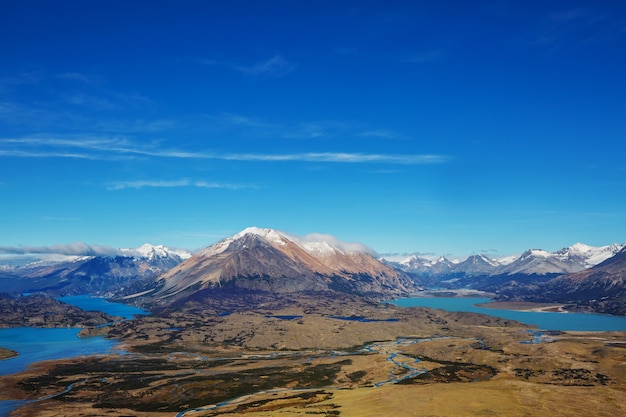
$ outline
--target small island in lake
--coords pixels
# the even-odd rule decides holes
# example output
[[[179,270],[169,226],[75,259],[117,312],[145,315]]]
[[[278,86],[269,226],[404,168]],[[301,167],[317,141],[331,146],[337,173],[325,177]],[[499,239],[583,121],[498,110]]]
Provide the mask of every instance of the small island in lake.
[[[0,347],[0,360],[7,359],[17,356],[18,356],[18,353],[14,351],[6,349]]]

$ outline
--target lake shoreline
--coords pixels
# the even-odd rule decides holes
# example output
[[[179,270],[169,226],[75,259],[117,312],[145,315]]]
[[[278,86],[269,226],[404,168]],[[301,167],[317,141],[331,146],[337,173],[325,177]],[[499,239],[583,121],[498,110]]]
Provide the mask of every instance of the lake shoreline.
[[[564,313],[568,313],[567,304],[530,302],[506,301],[492,301],[486,303],[476,304],[477,307],[492,309],[499,309],[528,312],[541,312]]]
[[[543,330],[576,331],[589,331],[596,332],[615,331],[622,332],[626,331],[626,317],[585,311],[572,311],[569,304],[551,303],[517,302],[509,302],[495,301],[485,293],[481,293],[478,297],[465,293],[460,296],[443,295],[451,292],[435,290],[422,293],[431,293],[426,296],[418,296],[394,299],[387,302],[403,307],[426,307],[445,310],[452,312],[470,312],[513,320],[529,325],[533,325]]]

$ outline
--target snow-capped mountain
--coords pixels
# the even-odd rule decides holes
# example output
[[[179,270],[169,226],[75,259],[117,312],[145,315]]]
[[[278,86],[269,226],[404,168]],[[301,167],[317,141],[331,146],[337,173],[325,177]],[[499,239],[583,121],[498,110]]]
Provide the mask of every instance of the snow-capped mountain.
[[[133,250],[131,249],[123,249],[123,251],[134,252],[138,253],[142,257],[149,258],[147,259],[152,260],[158,258],[174,258],[178,257],[182,260],[187,259],[191,256],[191,253],[187,251],[179,249],[171,249],[163,245],[152,245],[147,243]]]
[[[583,269],[591,268],[614,256],[623,249],[626,245],[620,245],[616,243],[609,245],[597,247],[589,246],[581,243],[577,243],[569,247],[560,250],[554,253],[556,257],[562,260],[572,262],[577,262],[584,267]]]
[[[4,292],[43,292],[53,295],[66,295],[86,293],[108,294],[122,289],[139,281],[154,278],[166,271],[176,266],[191,255],[183,251],[173,250],[161,245],[157,246],[145,244],[135,249],[120,249],[111,255],[81,256],[72,256],[52,254],[45,254],[42,258],[21,266],[1,269],[0,277],[3,281]]]
[[[558,302],[573,305],[580,309],[611,314],[626,315],[626,247],[624,247],[614,255],[592,267],[581,271],[558,276],[544,282],[521,285],[517,283],[502,286],[498,290],[500,299],[546,302]],[[566,249],[574,248],[570,252],[587,254],[586,260],[596,255],[595,260],[604,257],[606,253],[611,253],[615,248],[614,244],[609,247],[593,248],[578,244]]]
[[[437,274],[444,274],[450,272],[455,265],[454,263],[443,256],[435,259],[429,259],[416,255],[412,255],[396,263],[401,269],[408,272],[428,274],[436,275]]]
[[[404,271],[427,276],[462,276],[466,277],[500,275],[546,275],[561,274],[581,271],[593,267],[618,253],[625,245],[615,244],[597,247],[589,246],[581,243],[577,243],[573,245],[554,252],[550,252],[540,249],[530,249],[518,256],[513,255],[494,259],[482,254],[473,255],[460,262],[452,262],[443,257],[431,259],[414,255],[398,260],[392,260],[384,256],[385,261]]]
[[[202,250],[162,276],[157,287],[149,296],[156,299],[175,299],[187,297],[200,290],[222,287],[234,287],[278,292],[313,291],[323,291],[334,290],[364,294],[387,295],[405,293],[416,290],[415,284],[401,272],[375,259],[364,245],[342,242],[328,235],[312,235],[302,238],[296,237],[271,229],[251,227]]]
[[[496,269],[494,274],[506,274],[511,275],[515,274],[538,275],[559,274],[577,272],[590,268],[617,254],[624,246],[616,244],[598,247],[594,247],[578,243],[573,245],[559,250],[555,252],[550,252],[539,249],[530,249],[526,251],[517,259],[513,262]]]
[[[135,249],[120,249],[124,255],[135,259],[140,267],[144,269],[149,269],[157,273],[161,273],[172,268],[191,256],[191,253],[181,250],[174,250],[161,245],[152,245],[147,243]]]
[[[490,258],[485,255],[479,254],[470,256],[464,261],[457,264],[453,267],[453,272],[461,273],[467,275],[490,275],[501,265],[497,261]]]

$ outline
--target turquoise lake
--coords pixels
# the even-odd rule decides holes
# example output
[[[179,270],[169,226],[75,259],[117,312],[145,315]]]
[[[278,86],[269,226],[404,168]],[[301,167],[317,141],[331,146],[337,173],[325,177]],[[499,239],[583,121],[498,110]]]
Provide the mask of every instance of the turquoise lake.
[[[0,346],[18,352],[20,356],[0,361],[0,375],[5,375],[20,372],[33,363],[42,361],[66,358],[84,355],[104,354],[110,352],[118,342],[114,340],[108,340],[101,336],[82,338],[77,337],[80,329],[76,328],[35,328],[24,327],[18,328],[0,329]],[[6,416],[11,411],[20,406],[24,401],[6,401],[0,400],[0,416]]]
[[[59,297],[58,300],[78,307],[86,311],[100,311],[113,316],[120,316],[126,319],[132,319],[136,315],[146,315],[150,313],[140,308],[124,304],[107,301],[105,298],[95,297],[88,295],[78,295],[76,296]]]
[[[115,340],[108,340],[101,336],[78,338],[79,328],[43,328],[21,327],[17,328],[0,329],[0,346],[18,352],[20,356],[0,361],[0,375],[6,375],[22,371],[33,363],[48,360],[52,360],[87,355],[105,354],[111,352],[119,342]],[[97,298],[86,295],[59,298],[60,301],[71,304],[88,311],[101,311],[111,315],[131,319],[136,315],[145,315],[150,313],[142,309],[118,303],[111,303],[102,298]],[[0,401],[0,416],[8,415],[9,412],[19,406],[23,402],[17,401]]]
[[[21,327],[19,328],[0,329],[0,346],[18,352],[20,356],[0,361],[0,376],[21,371],[32,363],[45,360],[67,358],[75,356],[108,353],[118,342],[114,340],[108,340],[101,336],[87,337],[78,337],[79,328],[43,328]],[[129,319],[138,314],[150,314],[144,310],[136,307],[109,302],[102,298],[98,298],[87,295],[79,295],[59,298],[60,301],[71,304],[88,311],[101,311],[114,316],[119,316]]]
[[[475,305],[490,302],[490,298],[474,297],[416,297],[414,298],[402,298],[390,301],[389,303],[403,307],[427,307],[441,309],[449,311],[458,311],[480,313],[517,321],[528,324],[532,324],[543,330],[582,331],[626,331],[626,317],[586,313],[532,312],[484,308]]]

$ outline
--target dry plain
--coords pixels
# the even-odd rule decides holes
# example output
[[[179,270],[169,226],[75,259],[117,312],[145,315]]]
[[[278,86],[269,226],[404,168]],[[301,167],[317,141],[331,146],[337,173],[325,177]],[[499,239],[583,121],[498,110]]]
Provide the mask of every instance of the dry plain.
[[[338,416],[619,416],[626,415],[626,333],[550,333],[536,339],[527,325],[487,316],[418,308],[403,308],[346,297],[310,297],[263,296],[241,302],[231,299],[205,301],[124,322],[99,330],[87,329],[83,333],[103,332],[122,341],[126,354],[112,354],[41,363],[22,373],[0,378],[1,399],[30,399],[13,416],[176,416],[296,416],[315,415]]]

